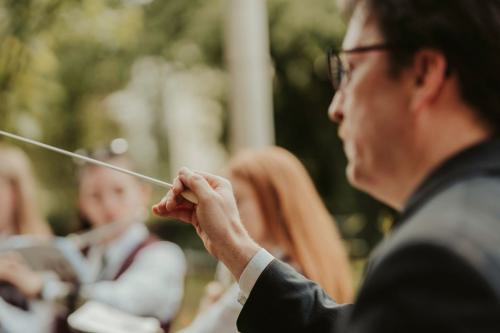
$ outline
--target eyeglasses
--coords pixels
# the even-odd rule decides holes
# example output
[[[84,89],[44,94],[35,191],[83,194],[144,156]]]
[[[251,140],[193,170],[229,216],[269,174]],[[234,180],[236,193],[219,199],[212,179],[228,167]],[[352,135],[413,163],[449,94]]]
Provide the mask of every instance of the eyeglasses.
[[[336,51],[333,49],[327,50],[328,73],[334,92],[336,92],[341,88],[342,84],[347,82],[350,80],[351,72],[348,66],[344,62],[341,56],[343,54],[362,53],[381,50],[387,50],[396,47],[397,45],[390,43],[381,43],[367,46],[363,46],[351,49],[345,50]]]

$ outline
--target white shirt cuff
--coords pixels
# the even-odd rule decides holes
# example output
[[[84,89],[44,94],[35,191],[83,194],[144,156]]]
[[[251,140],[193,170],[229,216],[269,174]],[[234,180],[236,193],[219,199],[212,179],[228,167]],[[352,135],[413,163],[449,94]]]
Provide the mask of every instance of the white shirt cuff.
[[[262,248],[252,257],[252,258],[245,268],[241,275],[238,283],[240,288],[240,293],[238,298],[238,302],[243,305],[250,294],[257,280],[268,265],[275,259],[269,252]]]

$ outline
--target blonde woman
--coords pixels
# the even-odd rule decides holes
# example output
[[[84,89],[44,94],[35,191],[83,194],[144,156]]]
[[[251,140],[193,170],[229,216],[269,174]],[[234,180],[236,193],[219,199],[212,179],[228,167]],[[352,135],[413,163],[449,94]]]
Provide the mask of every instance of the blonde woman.
[[[229,162],[228,175],[233,186],[242,221],[252,238],[274,255],[287,262],[308,278],[318,283],[335,299],[340,303],[351,302],[353,297],[353,288],[347,254],[333,220],[321,200],[307,172],[299,160],[286,150],[275,146],[260,150],[251,150],[238,154]],[[181,333],[214,333],[237,332],[236,321],[242,306],[236,301],[239,288],[235,283],[220,297],[212,296],[214,302],[202,309],[191,325]],[[210,289],[214,290],[213,283]]]
[[[0,250],[11,249],[24,244],[42,239],[50,239],[51,231],[48,225],[41,215],[36,197],[36,186],[30,162],[25,153],[19,149],[0,143]],[[43,333],[52,331],[55,312],[53,305],[40,299],[39,291],[43,283],[42,276],[30,270],[25,264],[20,257],[13,253],[0,252],[0,331],[12,333],[23,332],[32,332]]]
[[[48,225],[41,215],[36,198],[36,186],[30,161],[24,152],[19,149],[4,144],[0,144],[0,235],[4,237],[12,235],[28,235],[39,237],[47,238],[51,236],[51,231]]]

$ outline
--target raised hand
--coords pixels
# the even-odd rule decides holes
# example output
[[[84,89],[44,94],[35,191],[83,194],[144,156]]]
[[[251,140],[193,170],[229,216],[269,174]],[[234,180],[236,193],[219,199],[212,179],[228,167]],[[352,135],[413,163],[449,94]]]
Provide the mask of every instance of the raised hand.
[[[153,207],[153,212],[158,215],[178,219],[194,226],[208,251],[226,264],[234,276],[238,279],[247,263],[260,248],[250,237],[241,222],[231,185],[228,180],[211,174],[196,172],[186,168],[182,168],[174,182],[172,188],[162,200]],[[198,204],[190,203],[180,195],[184,190],[190,190],[198,198]]]

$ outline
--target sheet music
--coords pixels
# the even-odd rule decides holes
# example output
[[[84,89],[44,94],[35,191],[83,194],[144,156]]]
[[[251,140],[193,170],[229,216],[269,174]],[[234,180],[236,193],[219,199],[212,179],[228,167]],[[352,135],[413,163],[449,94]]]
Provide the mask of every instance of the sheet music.
[[[68,322],[71,327],[79,332],[92,333],[156,333],[161,332],[160,322],[157,319],[149,317],[143,317],[135,316],[98,302],[93,301],[89,301],[68,317]]]
[[[17,237],[12,237],[0,244],[0,256],[4,253],[11,252],[15,252],[21,255],[29,267],[35,271],[51,271],[56,273],[62,281],[71,282],[76,282],[80,280],[79,274],[78,274],[73,266],[68,260],[60,248],[57,247],[55,243],[49,242],[36,241],[22,236]]]

